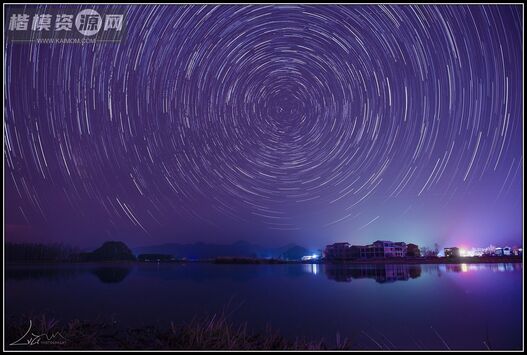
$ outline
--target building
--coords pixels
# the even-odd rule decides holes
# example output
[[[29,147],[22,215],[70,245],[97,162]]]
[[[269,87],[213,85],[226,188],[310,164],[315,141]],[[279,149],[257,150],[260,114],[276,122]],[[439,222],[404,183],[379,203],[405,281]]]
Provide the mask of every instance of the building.
[[[365,259],[374,258],[383,258],[385,257],[385,253],[384,244],[382,241],[377,241],[369,245],[361,246],[354,246],[356,252],[353,254],[359,258]]]
[[[407,254],[407,245],[403,242],[395,242],[378,240],[371,244],[367,245],[351,245],[347,242],[341,243],[336,243],[326,246],[324,253],[326,259],[336,260],[359,259],[388,258],[397,257],[405,257]],[[419,249],[415,244],[412,250]]]
[[[458,247],[452,247],[448,248],[444,248],[444,256],[447,258],[456,258],[460,257],[460,251]]]
[[[475,256],[480,257],[484,255],[486,251],[486,249],[484,248],[474,248],[468,252],[468,256]]]
[[[371,245],[365,246],[376,250],[376,253],[374,253],[374,257],[382,257],[386,258],[395,257],[405,257],[407,252],[407,247],[406,243],[402,242],[381,241],[377,240]]]
[[[337,260],[344,260],[353,258],[351,245],[346,242],[341,242],[325,246],[324,255],[326,259]]]
[[[512,248],[510,247],[504,247],[503,250],[503,254],[504,256],[508,256],[512,255]]]
[[[513,255],[518,256],[522,256],[522,248],[517,247],[513,247],[512,252]]]
[[[503,248],[499,247],[496,247],[494,253],[495,256],[502,256],[504,255],[504,251]]]

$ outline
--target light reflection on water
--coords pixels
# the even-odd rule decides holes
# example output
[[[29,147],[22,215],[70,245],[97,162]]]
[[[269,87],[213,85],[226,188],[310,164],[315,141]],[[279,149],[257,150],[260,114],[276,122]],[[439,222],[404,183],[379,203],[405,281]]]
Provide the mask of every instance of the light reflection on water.
[[[337,333],[352,340],[357,349],[378,349],[376,343],[385,343],[392,349],[446,349],[437,334],[453,349],[486,349],[483,341],[491,344],[492,349],[519,349],[522,343],[522,264],[388,264],[334,265],[312,264],[261,265],[167,264],[82,264],[6,267],[5,308],[7,317],[20,317],[24,314],[48,314],[58,319],[91,319],[98,315],[110,316],[127,325],[155,324],[166,325],[171,321],[186,322],[197,316],[217,313],[228,304],[235,304],[231,320],[246,323],[253,329],[263,329],[268,325],[291,337],[335,339]]]
[[[319,272],[319,265],[317,264],[302,264],[304,265],[303,268],[307,273],[312,273],[310,274],[317,275]]]

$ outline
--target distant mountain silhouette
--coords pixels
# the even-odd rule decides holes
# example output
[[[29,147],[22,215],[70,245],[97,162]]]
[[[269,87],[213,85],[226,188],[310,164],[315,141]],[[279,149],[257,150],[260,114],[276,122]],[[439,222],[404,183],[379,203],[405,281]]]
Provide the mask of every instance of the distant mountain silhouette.
[[[135,257],[132,252],[124,242],[118,241],[106,241],[103,245],[92,252],[80,254],[82,260],[91,261],[118,261],[135,260]]]
[[[170,254],[177,258],[200,259],[207,259],[219,257],[243,257],[266,258],[300,259],[303,255],[310,255],[313,253],[300,246],[294,244],[290,244],[277,248],[268,248],[245,241],[239,241],[229,244],[212,244],[201,242],[186,244],[171,243],[133,248],[134,254],[150,254],[155,253]]]

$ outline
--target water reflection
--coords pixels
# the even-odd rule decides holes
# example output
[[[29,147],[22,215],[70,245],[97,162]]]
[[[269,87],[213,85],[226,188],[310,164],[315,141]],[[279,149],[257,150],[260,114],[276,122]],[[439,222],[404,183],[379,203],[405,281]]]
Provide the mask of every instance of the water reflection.
[[[304,271],[311,274],[316,275],[318,275],[320,267],[320,265],[318,264],[304,264],[303,267]]]
[[[321,269],[327,278],[339,282],[350,282],[354,279],[372,278],[379,283],[388,283],[398,281],[405,281],[420,277],[422,273],[434,274],[440,277],[444,273],[468,273],[481,271],[485,270],[495,272],[508,272],[521,271],[523,266],[521,263],[511,263],[507,264],[503,263],[487,264],[467,264],[463,263],[461,264],[346,264],[336,264],[316,265],[319,268],[313,268],[314,265],[305,265],[304,269],[305,271],[316,275]]]
[[[129,265],[108,266],[106,265],[85,265],[65,264],[63,265],[42,265],[20,266],[10,266],[6,268],[5,275],[7,280],[36,280],[40,279],[52,281],[63,281],[77,278],[82,275],[87,274],[91,274],[96,276],[101,283],[118,283],[123,281],[130,273],[133,268]]]
[[[437,269],[441,272],[461,272],[465,273],[485,270],[495,272],[504,272],[521,271],[522,267],[522,263],[505,263],[483,264],[467,264],[464,263],[460,264],[441,264],[437,265]]]
[[[123,281],[127,277],[131,270],[131,268],[127,267],[99,267],[90,271],[98,277],[101,282],[106,283],[118,283]]]
[[[290,277],[300,277],[306,273],[315,276],[324,276],[331,280],[339,282],[350,282],[354,279],[372,279],[379,283],[388,283],[419,278],[423,274],[434,274],[439,277],[446,273],[468,273],[481,271],[502,272],[522,271],[522,263],[470,264],[314,264],[292,265],[281,268],[275,265],[252,266],[246,265],[219,266],[200,263],[191,267],[169,265],[153,267],[149,265],[121,264],[117,265],[93,264],[30,265],[8,265],[5,272],[6,280],[34,280],[41,279],[53,281],[61,281],[77,278],[82,275],[93,275],[102,283],[119,283],[124,281],[133,270],[143,276],[159,278],[166,280],[191,280],[202,281],[222,279],[243,280],[247,281],[256,278],[283,273]]]
[[[29,267],[16,267],[10,266],[6,267],[5,272],[5,278],[11,280],[32,280],[43,279],[53,281],[72,279],[77,277],[80,271],[75,268],[55,268],[50,266],[42,265],[41,266]]]
[[[287,337],[313,339],[335,339],[335,334],[353,340],[354,348],[367,350],[376,349],[379,342],[384,348],[416,350],[423,349],[445,349],[444,341],[453,349],[487,349],[483,340],[493,349],[522,349],[522,264],[405,264],[378,265],[355,264],[349,265],[307,264],[251,265],[223,265],[204,263],[172,264],[112,263],[72,264],[59,265],[6,265],[5,302],[6,318],[18,319],[27,314],[48,314],[66,324],[73,319],[95,319],[110,316],[127,327],[150,325],[169,326],[171,322],[183,324],[199,317],[214,314],[228,306],[233,322],[247,324],[250,329],[260,330],[270,325]]]
[[[350,282],[354,279],[372,278],[379,283],[385,283],[399,281],[404,281],[420,277],[422,272],[421,265],[389,264],[379,264],[375,265],[350,265],[346,266],[340,265],[325,265],[324,270],[326,276],[330,279],[340,282]]]

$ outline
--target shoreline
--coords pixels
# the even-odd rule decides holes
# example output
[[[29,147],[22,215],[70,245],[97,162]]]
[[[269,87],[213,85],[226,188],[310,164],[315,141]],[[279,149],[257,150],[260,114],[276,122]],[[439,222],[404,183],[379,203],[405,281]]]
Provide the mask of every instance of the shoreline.
[[[235,257],[220,257],[212,259],[190,260],[183,260],[152,262],[125,260],[87,261],[27,261],[5,262],[5,266],[38,265],[62,265],[66,264],[71,265],[108,264],[177,264],[195,264],[240,265],[272,265],[295,264],[343,265],[391,264],[480,264],[503,263],[523,263],[523,256],[497,256],[493,257],[470,257],[448,258],[443,257],[431,258],[402,258],[380,259],[331,260],[301,261],[294,260],[266,259]]]
[[[97,316],[92,319],[71,319],[60,321],[45,314],[40,314],[34,317],[34,332],[21,338],[20,335],[27,331],[27,327],[31,318],[25,316],[21,319],[9,320],[5,330],[6,339],[12,340],[21,339],[26,342],[35,338],[35,333],[51,336],[52,341],[44,337],[33,344],[36,351],[81,351],[92,350],[124,351],[132,349],[137,349],[145,351],[186,351],[214,350],[218,351],[249,350],[352,350],[352,343],[346,339],[338,344],[327,341],[323,338],[317,339],[307,339],[299,337],[286,337],[277,330],[270,328],[258,330],[250,330],[247,323],[231,321],[226,311],[205,316],[197,317],[185,322],[172,322],[168,325],[163,326],[146,324],[138,326],[130,326],[112,319],[106,320]],[[5,349],[10,351],[21,350],[17,344],[7,342]]]
[[[501,263],[523,263],[523,256],[508,256],[506,257],[470,257],[448,258],[441,257],[435,258],[418,258],[380,259],[370,259],[334,261],[326,261],[322,264],[336,265],[345,264],[478,264]]]

